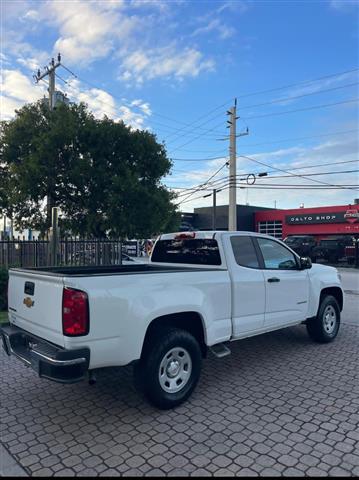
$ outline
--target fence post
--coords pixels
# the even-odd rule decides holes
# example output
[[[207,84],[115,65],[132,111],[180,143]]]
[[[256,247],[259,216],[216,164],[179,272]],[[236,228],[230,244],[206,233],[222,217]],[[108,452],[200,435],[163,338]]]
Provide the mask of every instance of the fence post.
[[[7,263],[6,267],[9,268],[10,264],[10,242],[11,241],[7,240]]]
[[[49,264],[57,267],[58,261],[58,250],[59,242],[58,219],[58,207],[52,207],[52,218],[51,216],[52,223],[52,227],[50,228],[49,249]]]

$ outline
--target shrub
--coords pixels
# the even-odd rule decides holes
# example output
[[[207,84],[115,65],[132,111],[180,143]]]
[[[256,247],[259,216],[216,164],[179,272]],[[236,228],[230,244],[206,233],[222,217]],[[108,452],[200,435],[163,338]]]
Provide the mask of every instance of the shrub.
[[[8,277],[8,271],[5,267],[0,267],[0,311],[2,310],[6,310],[7,308],[7,297]]]

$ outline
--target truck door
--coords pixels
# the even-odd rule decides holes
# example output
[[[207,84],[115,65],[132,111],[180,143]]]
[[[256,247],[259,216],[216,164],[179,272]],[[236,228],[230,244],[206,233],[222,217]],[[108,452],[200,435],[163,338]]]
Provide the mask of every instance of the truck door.
[[[279,327],[305,320],[307,315],[309,291],[308,270],[301,270],[296,257],[290,250],[276,240],[263,237],[256,237],[256,241],[263,259],[263,272],[265,281],[266,297],[265,319],[264,324],[267,327],[277,326]]]
[[[263,328],[265,307],[265,288],[264,275],[261,269],[258,257],[251,237],[244,235],[233,235],[225,237],[226,247],[226,251],[229,257],[227,260],[231,279],[233,337],[237,337],[245,336],[249,333],[254,332]]]

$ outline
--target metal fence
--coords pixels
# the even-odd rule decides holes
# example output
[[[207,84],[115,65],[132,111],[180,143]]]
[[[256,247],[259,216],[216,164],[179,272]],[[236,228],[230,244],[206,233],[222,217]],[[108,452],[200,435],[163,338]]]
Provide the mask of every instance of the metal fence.
[[[131,242],[122,242],[119,240],[97,240],[65,238],[58,241],[57,258],[57,265],[61,266],[108,265],[116,265],[121,264],[123,252],[131,255],[138,254],[138,248]],[[0,266],[11,267],[24,267],[49,266],[49,256],[50,242],[46,240],[7,240],[5,241],[0,241]]]

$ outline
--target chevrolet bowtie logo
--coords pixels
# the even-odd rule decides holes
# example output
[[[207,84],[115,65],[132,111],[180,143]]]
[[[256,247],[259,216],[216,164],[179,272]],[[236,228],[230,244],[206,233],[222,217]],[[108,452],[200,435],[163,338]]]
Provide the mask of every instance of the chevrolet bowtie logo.
[[[29,308],[30,308],[34,305],[34,301],[29,297],[25,297],[27,298],[24,298],[23,303],[24,304]]]

